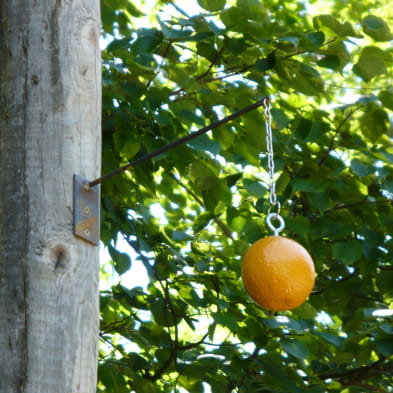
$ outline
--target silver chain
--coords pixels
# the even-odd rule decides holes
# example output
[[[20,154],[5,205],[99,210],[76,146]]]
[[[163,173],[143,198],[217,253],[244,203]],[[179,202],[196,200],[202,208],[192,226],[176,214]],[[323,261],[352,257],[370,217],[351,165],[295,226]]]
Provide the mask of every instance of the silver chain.
[[[271,102],[270,97],[264,98],[264,115],[265,119],[266,139],[267,159],[268,163],[269,197],[270,205],[268,209],[268,213],[266,219],[267,224],[269,228],[273,231],[275,236],[278,236],[280,232],[284,229],[285,223],[283,219],[280,215],[281,205],[277,198],[276,191],[276,183],[274,177],[275,171],[274,160],[273,141],[271,123],[271,119],[270,104]],[[278,222],[278,226],[276,227],[272,224],[272,220]],[[275,207],[276,211],[272,212]]]

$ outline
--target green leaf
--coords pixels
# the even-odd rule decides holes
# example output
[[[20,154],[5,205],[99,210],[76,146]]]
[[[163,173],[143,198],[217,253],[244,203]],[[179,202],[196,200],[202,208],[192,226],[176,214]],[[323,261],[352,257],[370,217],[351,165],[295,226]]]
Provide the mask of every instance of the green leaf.
[[[327,186],[325,181],[317,179],[292,179],[291,182],[294,191],[310,192],[315,193],[319,193],[325,191],[326,187]]]
[[[109,245],[108,250],[110,255],[113,261],[116,272],[120,275],[124,274],[126,272],[130,269],[131,265],[131,259],[129,255],[125,253],[121,252],[117,250],[113,247]]]
[[[333,257],[337,259],[342,261],[343,263],[348,265],[353,263],[359,261],[362,255],[362,246],[360,242],[356,240],[351,241],[335,243],[332,249],[333,253]]]
[[[316,69],[306,64],[301,63],[297,61],[291,60],[284,61],[277,61],[275,64],[275,68],[279,76],[284,79],[288,80],[290,86],[299,92],[308,95],[312,96],[316,96],[322,94],[324,89],[324,83],[320,75]]]
[[[299,91],[307,95],[316,96],[322,94],[324,90],[324,84],[323,80],[317,70],[305,64],[298,63],[295,69],[294,76],[292,82],[292,86]]]
[[[324,43],[325,39],[325,35],[322,31],[319,31],[315,32],[307,33],[303,34],[300,44],[301,47],[307,49],[314,49],[318,48]]]
[[[196,188],[200,190],[208,189],[217,186],[219,180],[218,176],[219,168],[215,160],[208,159],[203,160],[192,162],[191,171],[191,176]]]
[[[220,13],[220,18],[226,27],[230,28],[234,26],[236,22],[236,19],[237,11],[235,7],[230,7],[228,8],[227,8]]]
[[[279,130],[280,130],[287,127],[289,124],[291,120],[286,113],[282,109],[276,108],[272,108],[271,110],[271,114]]]
[[[363,163],[360,159],[354,158],[356,159],[351,160],[351,165],[350,163],[351,168],[357,175],[361,177],[366,176],[370,174],[375,172],[375,171],[374,167]]]
[[[382,183],[381,187],[382,189],[387,191],[391,193],[393,193],[393,181],[386,181]]]
[[[384,294],[391,295],[393,294],[393,271],[385,270],[383,270],[383,271],[379,273],[376,279],[376,281],[379,291]]]
[[[378,100],[376,96],[372,94],[368,94],[370,95],[363,95],[358,98],[357,102],[363,106],[367,108],[370,105],[368,104],[376,103]]]
[[[393,39],[393,36],[390,31],[389,26],[386,21],[381,18],[374,15],[367,15],[361,22],[364,32],[371,37],[376,41],[388,41]]]
[[[133,381],[133,389],[135,392],[142,393],[156,393],[157,391],[156,385],[151,381],[145,379],[147,378],[134,378]]]
[[[386,357],[389,357],[393,355],[393,341],[391,338],[387,338],[385,339],[381,339],[377,340],[376,345],[377,351]]]
[[[202,118],[198,115],[192,110],[185,109],[182,109],[178,110],[174,110],[176,116],[187,121],[188,124],[196,124],[201,127],[204,127],[205,125],[204,119]]]
[[[312,121],[308,119],[301,116],[297,116],[294,121],[293,124],[294,135],[298,138],[303,140],[307,140],[309,135],[311,131],[312,123]]]
[[[322,54],[327,57],[321,59],[322,63],[320,66],[329,68],[342,72],[343,68],[348,64],[348,62],[352,60],[351,56],[348,51],[347,46],[343,42],[339,41],[335,41],[330,44],[323,50]],[[339,67],[335,68],[337,64],[336,62],[337,58],[339,61]]]
[[[116,384],[115,373],[115,367],[108,364],[103,364],[98,366],[98,376],[100,380],[105,386],[108,390],[112,389],[115,385]]]
[[[326,193],[319,192],[317,193],[311,193],[308,195],[308,199],[313,207],[320,211],[321,212],[323,212],[332,207],[332,202],[326,194]]]
[[[258,165],[260,161],[260,154],[262,150],[258,139],[263,135],[259,129],[259,136],[255,139],[253,144],[251,137],[249,137],[238,139],[236,142],[236,146],[237,152],[239,152],[250,164],[254,165]],[[250,133],[256,134],[256,129],[250,131]]]
[[[261,72],[265,72],[273,68],[275,63],[274,57],[268,57],[266,58],[258,59],[255,65],[257,70]]]
[[[249,196],[253,196],[254,197],[259,198],[266,193],[266,189],[263,185],[258,182],[253,181],[249,179],[243,179],[243,184]]]
[[[378,96],[378,97],[385,107],[391,110],[393,110],[393,90],[391,89],[387,90],[381,90]]]
[[[295,36],[284,36],[286,37],[281,37],[277,39],[277,47],[281,50],[289,52],[292,52],[297,50],[299,45],[299,38]]]
[[[199,232],[200,231],[207,226],[212,219],[213,219],[214,215],[212,212],[206,211],[197,216],[197,218],[195,219],[192,227],[195,233]]]
[[[217,182],[206,188],[202,190],[202,195],[204,203],[205,208],[211,211],[215,211],[217,206],[221,203],[222,204],[229,204],[232,199],[232,196],[225,180],[217,179]]]
[[[224,125],[213,130],[214,139],[218,141],[218,142],[221,146],[222,150],[226,150],[230,148],[233,144],[235,139],[235,137],[231,128],[227,126]]]
[[[172,232],[172,236],[173,240],[178,241],[190,240],[194,238],[193,237],[185,232],[176,230]]]
[[[147,367],[148,365],[148,363],[146,359],[140,355],[136,353],[129,353],[128,356],[128,364],[132,369],[137,370],[141,370]]]
[[[114,39],[106,48],[107,51],[111,52],[115,52],[120,49],[128,48],[130,45],[130,39],[128,38],[123,38],[121,39]]]
[[[238,180],[239,180],[244,176],[240,173],[236,173],[231,175],[230,175],[226,177],[226,180],[228,187],[231,187],[236,184]]]
[[[262,24],[266,16],[266,12],[264,8],[259,0],[238,0],[236,3],[235,14],[237,17],[237,22],[239,22],[239,18],[241,18],[240,21],[243,20],[247,21],[248,19],[259,22],[259,24]],[[211,0],[214,1],[216,0]]]
[[[163,35],[168,39],[177,40],[182,40],[186,39],[190,37],[192,33],[192,30],[188,29],[178,29],[172,28],[168,22],[162,21],[160,17],[157,15],[156,17],[162,30]]]
[[[221,325],[228,328],[231,331],[236,331],[238,323],[236,316],[230,313],[226,312],[215,312],[217,313],[212,313],[212,316],[217,324]]]
[[[307,347],[304,342],[303,342],[298,339],[281,339],[281,344],[284,350],[290,354],[300,359],[304,359],[307,358],[309,352]]]
[[[243,38],[234,38],[226,36],[225,37],[224,42],[224,46],[230,51],[234,54],[238,55],[245,51],[248,47],[248,46],[245,39]]]
[[[310,220],[306,218],[308,217],[300,216],[296,216],[298,217],[291,218],[287,218],[286,220],[288,229],[302,237],[307,237],[311,228]]]
[[[197,150],[202,151],[208,151],[212,153],[213,155],[217,155],[220,152],[221,148],[220,144],[214,140],[210,138],[205,134],[200,136],[199,136],[186,144]]]
[[[132,43],[131,48],[135,54],[140,53],[153,53],[154,51],[162,41],[163,37],[162,33],[156,29],[151,29],[143,28],[138,31],[138,38]]]
[[[311,127],[310,132],[307,138],[308,141],[316,141],[326,134],[330,129],[330,124],[324,121],[316,120],[317,121],[313,121]]]
[[[131,159],[140,150],[141,146],[140,141],[137,137],[136,132],[130,132],[126,133],[123,131],[117,131],[113,133],[113,139],[116,149],[120,152],[122,156],[126,157],[127,159]]]
[[[341,348],[344,342],[344,339],[341,337],[340,336],[325,332],[315,332],[315,335],[321,338],[325,341],[331,344],[337,348]]]
[[[198,0],[198,3],[202,8],[207,10],[208,11],[213,12],[218,11],[224,8],[226,3],[226,0]]]
[[[289,174],[287,172],[283,172],[279,177],[276,182],[276,192],[279,194],[283,193],[286,189],[289,184],[291,179]]]
[[[341,62],[339,57],[335,55],[326,55],[321,59],[317,61],[317,64],[321,67],[328,68],[336,71],[340,71],[342,67],[341,66]]]
[[[249,220],[240,214],[242,213],[237,210],[237,209],[232,208],[228,208],[227,211],[227,220],[232,229],[236,232],[241,233],[248,222]]]
[[[387,69],[385,63],[387,61],[392,61],[391,55],[387,52],[379,48],[371,46],[369,46],[362,49],[358,62],[354,65],[353,69],[356,75],[360,76],[365,82],[369,82],[373,78],[378,75],[385,74],[387,73]]]
[[[168,300],[162,298],[158,298],[151,302],[151,311],[153,315],[155,322],[160,326],[168,327],[176,325],[180,321],[173,309],[170,305]]]
[[[217,54],[215,47],[213,42],[198,42],[197,45],[197,52],[199,55],[204,57],[211,62],[214,62],[216,58]]]
[[[314,18],[314,24],[317,28],[321,25],[326,27],[338,35],[343,37],[352,36],[356,36],[355,32],[352,25],[348,22],[340,23],[336,18],[332,16],[327,14],[323,14],[318,16]]]
[[[372,110],[365,113],[360,120],[360,126],[362,134],[372,142],[376,142],[380,137],[388,132],[390,124],[388,115],[384,110],[379,108],[376,108]]]

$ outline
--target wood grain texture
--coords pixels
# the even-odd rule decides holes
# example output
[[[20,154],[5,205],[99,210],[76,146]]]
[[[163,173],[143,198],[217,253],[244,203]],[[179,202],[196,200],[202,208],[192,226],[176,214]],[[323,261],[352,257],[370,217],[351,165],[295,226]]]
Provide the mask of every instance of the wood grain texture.
[[[2,0],[0,6],[0,50],[2,54],[0,62],[0,317],[0,393],[29,392],[95,392],[98,333],[98,248],[72,236],[72,181],[74,173],[92,179],[100,175],[101,123],[101,84],[99,38],[99,0]]]

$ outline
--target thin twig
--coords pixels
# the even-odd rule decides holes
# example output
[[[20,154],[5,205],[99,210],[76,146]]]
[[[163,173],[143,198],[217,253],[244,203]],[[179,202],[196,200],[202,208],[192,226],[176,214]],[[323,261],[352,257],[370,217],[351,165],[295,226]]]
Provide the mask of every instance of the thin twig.
[[[173,173],[171,176],[188,194],[192,196],[201,207],[205,208],[205,206],[203,200],[197,195],[185,184],[178,179],[176,177]],[[217,216],[213,216],[213,220],[223,232],[225,235],[233,240],[232,232],[231,231],[229,227],[219,218]]]
[[[146,87],[148,89],[155,78],[156,78],[160,71],[165,61],[165,59],[169,52],[172,42],[173,41],[169,40],[167,45],[162,55],[162,60],[158,66],[156,71],[150,80],[147,82]]]
[[[335,140],[341,129],[345,124],[352,116],[355,112],[362,108],[362,106],[358,106],[351,111],[349,113],[340,123],[336,129],[336,131],[332,137],[328,149],[318,163],[320,167],[328,157],[331,151],[333,151],[335,147],[334,144],[335,144]]]
[[[221,55],[225,48],[226,47],[222,47],[216,54],[215,57],[211,63],[208,68],[205,72],[198,76],[197,76],[195,80],[198,81],[202,79],[209,74],[214,65],[216,65]]]
[[[386,199],[374,201],[370,201],[365,199],[365,200],[358,202],[351,203],[347,204],[340,204],[336,206],[329,209],[325,210],[325,213],[343,209],[348,209],[359,206],[367,204],[376,204],[393,203],[393,200],[389,199]]]
[[[384,364],[386,359],[383,358],[367,366],[362,366],[358,368],[334,372],[324,373],[317,376],[321,379],[336,379],[343,383],[347,386],[351,384],[355,385],[365,379],[370,377],[379,375],[385,373],[385,372],[392,373],[393,369],[393,362],[389,362],[386,364]]]

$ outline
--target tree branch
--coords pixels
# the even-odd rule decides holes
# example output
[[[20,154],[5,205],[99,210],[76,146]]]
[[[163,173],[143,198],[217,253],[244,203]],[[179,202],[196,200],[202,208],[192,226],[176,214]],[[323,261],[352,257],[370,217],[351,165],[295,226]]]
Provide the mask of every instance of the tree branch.
[[[332,137],[328,149],[318,163],[320,167],[328,157],[331,151],[333,151],[335,147],[334,145],[335,143],[335,139],[341,130],[341,129],[344,125],[352,116],[355,112],[362,108],[362,106],[358,106],[351,111],[349,113],[340,123],[336,129],[336,131]]]
[[[174,174],[171,174],[171,177],[188,193],[192,196],[201,207],[205,208],[204,203],[199,197],[199,196],[194,193],[189,187],[174,176]],[[223,232],[225,235],[233,240],[233,238],[232,233],[230,229],[221,219],[216,216],[215,215],[212,219]]]
[[[208,68],[205,72],[198,76],[197,76],[195,80],[198,81],[202,79],[209,74],[214,65],[216,65],[221,55],[225,48],[226,47],[222,47],[216,54],[215,57],[211,63]]]
[[[156,78],[159,73],[161,68],[164,63],[165,59],[169,52],[172,42],[173,41],[169,40],[167,45],[162,55],[162,60],[160,64],[159,64],[155,73],[149,81],[147,82],[146,87],[147,88],[149,88],[154,79]]]
[[[347,386],[354,385],[361,386],[363,381],[364,381],[368,378],[374,377],[386,373],[392,376],[393,372],[393,361],[387,362],[386,364],[386,358],[383,358],[370,365],[344,371],[319,374],[318,377],[324,380],[329,379],[333,379],[338,380],[342,385]]]
[[[335,206],[335,207],[325,210],[325,213],[327,213],[338,210],[344,209],[348,209],[359,206],[367,204],[378,204],[393,203],[393,200],[389,199],[385,199],[374,201],[370,201],[365,199],[365,200],[358,202],[357,202],[346,204],[343,203]]]

